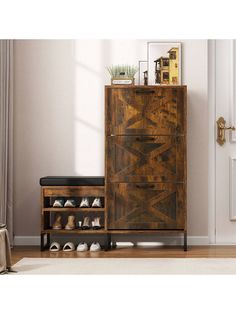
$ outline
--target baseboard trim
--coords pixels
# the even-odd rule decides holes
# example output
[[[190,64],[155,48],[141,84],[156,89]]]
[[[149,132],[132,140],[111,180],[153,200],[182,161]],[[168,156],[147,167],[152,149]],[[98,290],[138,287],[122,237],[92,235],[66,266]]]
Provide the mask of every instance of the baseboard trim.
[[[15,236],[14,239],[14,245],[17,246],[39,246],[40,244],[40,236]]]
[[[40,244],[40,237],[38,236],[15,236],[14,239],[14,245],[17,246],[39,246]],[[160,242],[164,244],[165,245],[182,245],[183,243],[183,236],[177,235],[179,236],[162,236],[158,237],[158,242]],[[191,245],[209,245],[209,240],[208,236],[188,236],[188,244]],[[138,242],[138,238],[137,236],[137,240]]]

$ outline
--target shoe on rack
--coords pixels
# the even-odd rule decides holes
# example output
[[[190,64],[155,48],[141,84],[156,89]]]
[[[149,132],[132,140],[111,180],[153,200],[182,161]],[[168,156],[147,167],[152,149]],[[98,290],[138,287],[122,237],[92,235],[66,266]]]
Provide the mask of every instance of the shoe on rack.
[[[82,227],[82,221],[78,221],[77,226],[78,229],[81,229]]]
[[[76,203],[74,199],[70,199],[66,200],[66,201],[64,205],[64,207],[76,207]]]
[[[88,208],[89,206],[89,199],[87,197],[83,197],[85,198],[82,198],[82,200],[80,204],[80,208]]]
[[[93,252],[101,251],[101,247],[99,243],[97,242],[93,242],[90,247],[90,251]]]
[[[68,242],[64,245],[63,250],[63,251],[67,252],[74,251],[75,250],[75,246],[72,242]]]
[[[53,204],[53,207],[56,208],[62,208],[64,205],[64,200],[61,198],[57,199],[56,199]]]
[[[60,251],[60,244],[57,242],[52,242],[49,249],[51,252],[56,252]]]
[[[57,214],[55,221],[52,227],[53,230],[60,230],[62,229],[62,225],[61,221],[62,217],[61,214]]]
[[[67,225],[66,223],[65,230],[74,230],[75,228],[75,215],[69,215],[68,218]]]
[[[87,230],[85,229],[90,229],[90,219],[87,215],[86,218],[85,216],[82,224],[82,229]]]
[[[79,243],[77,247],[77,251],[80,252],[88,251],[88,247],[87,243],[83,242],[82,242],[80,243]]]
[[[95,217],[92,223],[93,229],[96,230],[103,228],[102,227],[100,223],[100,217]]]
[[[101,208],[102,207],[101,200],[100,198],[95,198],[92,204],[92,207],[95,208]]]

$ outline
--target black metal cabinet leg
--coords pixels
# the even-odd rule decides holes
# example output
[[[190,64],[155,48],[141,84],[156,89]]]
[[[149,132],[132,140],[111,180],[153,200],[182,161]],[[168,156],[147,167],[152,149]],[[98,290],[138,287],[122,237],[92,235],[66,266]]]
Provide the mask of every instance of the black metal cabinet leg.
[[[111,247],[111,236],[112,235],[108,234],[106,236],[105,251],[108,251]]]
[[[44,234],[41,234],[40,241],[40,250],[43,251],[44,249]]]
[[[184,251],[187,251],[188,250],[187,243],[187,231],[184,231]]]
[[[47,234],[47,243],[46,246],[48,250],[50,246],[50,241],[51,239],[50,234]]]

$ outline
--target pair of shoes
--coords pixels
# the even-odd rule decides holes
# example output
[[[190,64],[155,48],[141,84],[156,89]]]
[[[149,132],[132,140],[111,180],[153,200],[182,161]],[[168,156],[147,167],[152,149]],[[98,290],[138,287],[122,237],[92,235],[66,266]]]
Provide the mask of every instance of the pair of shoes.
[[[101,229],[102,227],[100,223],[100,219],[102,218],[98,217],[95,217],[93,221],[92,220],[90,225],[90,217],[86,216],[87,217],[84,217],[83,223],[81,228],[84,230],[90,229],[91,227],[95,230]]]
[[[74,230],[75,228],[75,215],[69,215],[68,218],[67,224],[65,226],[65,230]],[[55,221],[52,227],[53,230],[60,230],[62,229],[62,225],[61,221],[62,217],[61,214],[57,214]]]
[[[55,200],[53,204],[54,209],[55,208],[70,207],[75,207],[76,205],[76,203],[74,199],[68,199],[67,198],[66,203],[63,198],[59,198]]]
[[[93,221],[92,220],[90,225],[90,217],[86,216],[83,221],[82,225],[79,224],[79,228],[82,228],[83,230],[87,230],[91,228],[91,226],[94,230],[98,230],[102,228],[102,227],[100,223],[100,217],[95,217]],[[68,217],[67,223],[65,226],[65,230],[74,230],[76,227],[75,220],[75,216],[74,214],[70,214]],[[62,228],[62,224],[61,222],[62,216],[61,214],[57,214],[55,221],[52,227],[53,230],[61,230]]]
[[[65,252],[70,252],[75,250],[75,247],[74,243],[70,242],[68,242],[63,246],[62,250]],[[57,252],[61,250],[61,247],[59,243],[57,242],[52,242],[49,249],[52,252]],[[83,242],[81,242],[77,247],[77,251],[80,252],[88,251],[88,247],[87,243]],[[96,252],[101,250],[101,247],[99,243],[97,242],[93,242],[90,247],[90,251],[92,252]]]
[[[73,199],[68,199],[67,198],[66,203],[63,198],[59,198],[54,201],[53,206],[54,208],[58,208],[69,207],[69,208],[76,207],[76,201]],[[89,208],[90,206],[89,199],[86,197],[83,197],[79,206],[81,208]],[[95,198],[92,203],[91,207],[96,208],[101,208],[102,206],[101,199],[99,198]]]
[[[77,251],[80,252],[88,251],[88,247],[87,243],[83,242],[81,242],[77,247]],[[90,247],[90,251],[92,252],[96,252],[101,250],[101,247],[99,243],[97,242],[93,242]]]
[[[75,250],[75,246],[72,242],[68,242],[63,246],[62,250],[65,252],[75,251],[73,250]],[[52,242],[49,249],[52,252],[57,252],[61,250],[61,247],[59,243],[57,242]]]
[[[86,208],[90,207],[89,200],[87,197],[84,197],[84,199],[83,197],[79,207],[82,208]],[[100,198],[95,198],[92,203],[91,207],[96,208],[100,208],[102,207],[101,200]]]

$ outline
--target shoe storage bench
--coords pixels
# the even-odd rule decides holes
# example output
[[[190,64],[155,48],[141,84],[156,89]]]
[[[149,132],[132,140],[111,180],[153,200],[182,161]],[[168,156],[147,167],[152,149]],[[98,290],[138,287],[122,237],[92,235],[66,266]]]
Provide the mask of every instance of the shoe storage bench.
[[[41,192],[41,250],[49,249],[51,241],[51,236],[57,234],[77,235],[86,234],[104,234],[106,241],[107,239],[107,235],[105,231],[105,199],[104,178],[102,177],[48,177],[40,178]],[[74,214],[76,218],[75,222],[76,226],[74,230],[67,230],[63,228],[55,231],[52,226],[58,213],[61,213],[65,226],[66,218],[69,214]],[[84,216],[88,216],[91,218],[99,216],[101,219],[101,229],[97,230],[91,229],[84,230],[78,225],[78,221],[83,221]],[[74,199],[75,201],[76,207],[53,207],[53,204],[56,199]],[[88,198],[90,206],[91,206],[93,199],[99,197],[101,200],[101,207],[91,207],[81,208],[79,205],[84,197]]]

